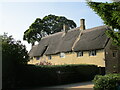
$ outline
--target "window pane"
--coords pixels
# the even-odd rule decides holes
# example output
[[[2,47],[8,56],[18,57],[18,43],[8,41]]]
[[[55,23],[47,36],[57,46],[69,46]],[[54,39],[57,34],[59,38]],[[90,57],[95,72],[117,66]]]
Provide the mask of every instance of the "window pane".
[[[113,57],[116,57],[117,56],[117,52],[115,50],[113,53]]]
[[[96,56],[96,50],[93,50],[89,52],[89,56]]]
[[[49,57],[48,55],[48,59],[51,60],[52,58],[51,54]]]
[[[79,57],[83,56],[83,52],[81,51],[79,52],[77,52],[77,57]]]
[[[65,53],[60,53],[60,57],[63,58],[65,57]]]
[[[40,58],[41,57],[36,57],[36,60],[39,60]]]

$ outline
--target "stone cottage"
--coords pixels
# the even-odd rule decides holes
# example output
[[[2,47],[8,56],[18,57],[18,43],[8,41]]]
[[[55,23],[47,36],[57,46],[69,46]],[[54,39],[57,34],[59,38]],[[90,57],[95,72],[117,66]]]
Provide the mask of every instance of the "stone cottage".
[[[29,55],[31,58],[30,62],[27,63],[30,64],[35,64],[39,65],[41,62],[45,62],[50,63],[53,65],[71,64],[94,64],[98,66],[99,67],[105,67],[105,49],[110,39],[105,35],[106,30],[110,29],[108,26],[104,25],[105,26],[100,26],[88,29],[85,29],[85,20],[83,19],[82,18],[80,23],[81,23],[80,27],[75,28],[70,30],[66,30],[65,25],[62,32],[59,32],[42,38],[38,45],[33,46],[29,53]]]

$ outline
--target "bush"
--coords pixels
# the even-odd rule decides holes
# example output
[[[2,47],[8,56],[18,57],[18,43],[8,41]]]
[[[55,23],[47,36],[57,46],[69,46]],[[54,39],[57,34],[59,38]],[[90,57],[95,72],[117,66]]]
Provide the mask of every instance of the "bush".
[[[41,86],[52,85],[68,83],[77,82],[81,81],[92,80],[97,73],[98,75],[98,67],[94,65],[83,65],[79,64],[77,65],[73,64],[75,65],[48,65],[50,66],[44,65],[39,66],[31,65],[27,65],[19,66],[17,71],[18,71],[17,73],[18,81],[22,83],[18,83],[18,86],[21,87],[20,85],[25,86],[23,87],[28,86]]]
[[[120,74],[109,74],[104,76],[100,75],[95,76],[94,81],[93,79],[94,85],[94,89],[97,90],[120,90],[118,89],[120,85]]]

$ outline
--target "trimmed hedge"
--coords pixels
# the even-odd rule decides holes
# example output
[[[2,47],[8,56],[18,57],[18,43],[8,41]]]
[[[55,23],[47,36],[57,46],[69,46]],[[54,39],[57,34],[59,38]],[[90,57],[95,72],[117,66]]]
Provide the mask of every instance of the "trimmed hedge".
[[[42,66],[29,65],[23,66],[18,66],[17,79],[17,86],[20,87],[38,86],[44,86],[51,85],[62,84],[76,82],[83,81],[92,80],[97,73],[98,75],[98,67],[95,65],[89,65],[77,64],[74,64],[70,65],[58,65]]]
[[[94,83],[94,90],[120,90],[120,74],[109,74],[104,76],[100,75],[96,75],[93,81]]]

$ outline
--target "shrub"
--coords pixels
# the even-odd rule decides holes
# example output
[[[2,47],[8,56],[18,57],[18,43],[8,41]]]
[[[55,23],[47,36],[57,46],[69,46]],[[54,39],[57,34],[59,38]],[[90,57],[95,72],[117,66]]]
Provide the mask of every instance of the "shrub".
[[[100,75],[96,75],[93,81],[94,83],[94,89],[97,90],[119,90],[117,89],[119,85],[120,87],[120,74],[109,74],[104,76]]]
[[[51,85],[60,84],[76,82],[81,81],[92,80],[97,73],[98,75],[98,67],[94,65],[83,65],[79,64],[75,65],[76,64],[72,65],[41,65],[37,66],[33,65],[25,65],[21,66],[18,68],[18,72],[17,74],[18,80],[22,81],[20,82],[18,86],[22,85],[25,86],[35,86],[37,85],[42,86]]]

